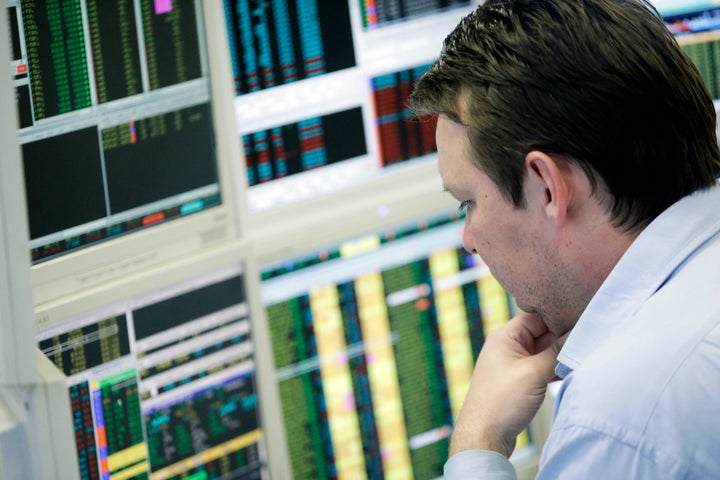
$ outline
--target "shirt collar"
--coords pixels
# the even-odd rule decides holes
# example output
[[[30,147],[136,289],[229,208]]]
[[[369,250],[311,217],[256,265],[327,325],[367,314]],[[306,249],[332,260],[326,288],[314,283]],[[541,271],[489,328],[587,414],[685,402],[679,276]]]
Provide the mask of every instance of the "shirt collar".
[[[688,195],[671,206],[650,223],[634,241],[610,273],[581,316],[558,356],[559,363],[556,373],[562,378],[582,363],[584,359],[618,328],[628,321],[647,299],[651,297],[684,261],[705,242],[720,231],[720,187],[716,186]]]

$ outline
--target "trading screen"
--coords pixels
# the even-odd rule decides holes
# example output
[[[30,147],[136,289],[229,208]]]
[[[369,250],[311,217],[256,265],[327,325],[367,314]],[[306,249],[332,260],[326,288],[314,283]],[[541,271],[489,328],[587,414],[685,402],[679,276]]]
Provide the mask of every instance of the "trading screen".
[[[257,397],[255,351],[241,265],[232,265],[174,284],[129,297],[39,328],[38,335],[39,348],[67,377],[81,479],[237,479],[250,480],[267,478],[265,438],[259,420],[260,403]]]
[[[667,1],[663,2],[655,2],[668,28],[674,35],[682,48],[698,68],[713,99],[720,100],[720,8],[712,2],[688,2]]]
[[[430,162],[435,151],[434,123],[414,119],[405,105],[413,84],[439,53],[443,39],[471,5],[472,1],[392,1],[252,0],[248,1],[224,0],[225,14],[236,95],[235,105],[238,128],[245,152],[248,208],[251,213],[259,213],[345,190],[372,180],[405,163]]]
[[[30,229],[32,261],[36,264],[114,238],[214,207],[222,202],[218,170],[202,4],[194,0],[120,0],[106,3],[98,0],[19,0],[6,2],[9,16],[13,58],[11,64],[18,108],[19,136],[23,156]]]
[[[425,479],[441,477],[453,424],[467,390],[475,361],[487,332],[510,319],[513,303],[479,258],[465,252],[460,244],[461,219],[455,214],[445,214],[371,234],[301,255],[278,259],[262,268],[261,294],[266,310],[289,456],[293,478],[410,478]],[[536,452],[527,431],[518,440],[516,459]]]
[[[373,29],[388,23],[424,14],[433,13],[440,9],[456,6],[466,6],[471,3],[467,0],[369,0],[361,2],[363,25],[364,29]]]

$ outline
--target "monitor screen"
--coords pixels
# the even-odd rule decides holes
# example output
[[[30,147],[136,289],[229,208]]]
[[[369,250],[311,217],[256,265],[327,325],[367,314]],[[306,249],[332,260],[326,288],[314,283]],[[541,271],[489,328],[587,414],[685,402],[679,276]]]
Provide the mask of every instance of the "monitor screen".
[[[293,478],[440,478],[447,455],[452,426],[466,393],[476,358],[488,331],[508,321],[515,305],[479,258],[464,251],[461,244],[462,219],[455,210],[291,256],[279,256],[261,267],[261,296],[265,307],[287,445],[288,460]],[[531,429],[520,435],[513,460],[517,465],[537,461],[538,442]]]
[[[668,28],[675,36],[680,46],[698,68],[711,95],[716,102],[716,110],[720,99],[720,3],[707,1],[699,2],[684,2],[672,1],[660,2],[656,1],[655,6],[661,14]]]
[[[681,14],[691,12],[695,12],[707,9],[720,4],[717,0],[650,0],[650,3],[663,15],[670,15]]]
[[[270,221],[264,212],[300,204],[304,208],[309,200],[340,194],[385,175],[400,172],[411,167],[432,169],[435,150],[434,122],[414,119],[406,107],[406,101],[414,83],[439,53],[444,38],[474,3],[469,0],[432,1],[387,0],[367,2],[348,0],[333,2],[316,0],[255,2],[225,1],[226,27],[236,92],[235,105],[237,122],[244,149],[248,188],[247,202],[252,221],[261,227]]]
[[[6,4],[9,15],[13,78],[18,114],[19,137],[23,162],[36,302],[46,301],[136,269],[188,253],[236,237],[235,208],[226,164],[239,155],[240,145],[233,127],[222,129],[222,84],[210,78],[214,62],[226,62],[225,50],[215,53],[205,34],[212,23],[212,3],[195,0],[161,1],[157,0],[69,1],[10,0]],[[227,81],[227,93],[232,99],[232,88]]]
[[[245,272],[240,262],[231,264],[182,279],[173,274],[162,277],[166,284],[131,295],[119,295],[117,290],[93,297],[37,312],[39,348],[67,377],[81,479],[121,478],[126,479],[267,479],[265,440],[259,417],[260,402],[256,390],[256,366],[251,317],[245,286]]]

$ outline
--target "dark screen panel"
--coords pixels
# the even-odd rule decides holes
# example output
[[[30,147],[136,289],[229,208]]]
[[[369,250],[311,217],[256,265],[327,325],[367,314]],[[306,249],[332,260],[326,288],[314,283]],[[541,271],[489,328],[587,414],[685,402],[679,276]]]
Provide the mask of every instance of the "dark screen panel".
[[[22,145],[31,240],[36,238],[105,217],[107,213],[104,196],[102,167],[97,129],[90,127]]]
[[[18,119],[20,128],[25,128],[33,125],[32,113],[31,98],[29,87],[25,85],[16,87],[16,104],[18,112]]]
[[[218,174],[214,162],[208,160],[214,158],[212,119],[209,105],[202,105],[131,122],[102,131],[108,190],[111,213],[120,212],[218,182]]]
[[[134,330],[137,338],[142,339],[201,317],[230,306],[244,299],[244,293],[241,279],[237,277],[211,285],[138,309],[134,313]]]
[[[12,60],[20,60],[22,57],[22,53],[21,48],[18,22],[17,7],[11,7],[7,9],[10,31],[12,47]]]

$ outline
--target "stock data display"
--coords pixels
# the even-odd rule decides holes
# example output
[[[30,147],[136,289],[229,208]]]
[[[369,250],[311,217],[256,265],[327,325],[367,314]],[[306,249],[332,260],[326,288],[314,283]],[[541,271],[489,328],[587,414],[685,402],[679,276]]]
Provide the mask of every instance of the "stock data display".
[[[262,292],[266,307],[291,463],[294,478],[412,478],[423,479],[440,477],[448,452],[450,432],[468,387],[475,360],[487,332],[510,319],[511,300],[478,258],[468,254],[458,244],[460,223],[448,217],[429,223],[424,222],[339,245],[311,255],[283,260],[264,268]],[[519,437],[518,450],[529,444],[528,432]]]
[[[50,2],[43,9],[43,4],[38,2],[22,1],[22,17],[27,49],[27,59],[33,96],[33,107],[34,115],[37,120],[88,107],[92,104],[90,80],[87,64],[88,54],[85,50],[81,7],[79,2],[71,2],[63,8],[60,1]]]
[[[238,479],[251,480],[264,478],[265,460],[264,438],[259,419],[253,344],[240,267],[229,267],[215,273],[106,307],[39,332],[39,348],[67,375],[81,478],[85,480],[114,478],[131,479]]]
[[[248,182],[250,186],[367,155],[367,141],[364,131],[361,106],[351,109],[305,119],[297,122],[243,135]],[[374,113],[376,118],[381,164],[385,166],[417,158],[436,152],[435,137],[435,121],[431,119],[419,119],[414,117],[407,107],[407,100],[414,84],[430,65],[425,65],[382,75],[371,79],[373,94]]]
[[[680,12],[664,14],[664,20],[669,29],[676,37],[681,47],[699,69],[707,88],[714,99],[720,99],[720,7],[694,7],[684,5],[677,8]]]
[[[355,66],[355,58],[348,5],[346,1],[300,0],[224,0],[227,24],[237,94],[245,94]]]
[[[21,0],[18,7],[12,8],[11,21],[20,22],[24,36],[15,47],[20,52],[24,51],[33,99],[33,117],[35,121],[92,106],[94,96],[99,104],[155,89],[202,77],[196,11],[192,0],[169,2],[140,1],[142,24],[136,24],[135,1],[121,0],[99,8],[99,1]],[[143,40],[145,64],[141,65],[139,34]],[[148,87],[143,86],[143,74],[147,75]],[[163,10],[157,6],[164,2],[169,6]],[[89,50],[86,44],[86,30],[89,37]]]
[[[444,38],[471,7],[472,0],[416,1],[296,0],[224,0],[226,30],[236,91],[235,108],[239,135],[243,141],[248,184],[247,202],[250,213],[300,205],[307,200],[359,189],[385,176],[396,176],[401,183],[403,174],[431,161],[435,153],[434,122],[415,119],[407,107],[407,101],[416,81],[439,54]]]
[[[385,24],[401,20],[405,20],[412,17],[432,13],[449,7],[470,5],[471,0],[361,0],[362,10],[363,26],[369,29],[376,28]]]
[[[89,23],[95,25],[110,25],[112,21],[117,23],[117,29],[93,29],[90,33],[93,55],[97,60],[95,70],[95,75],[97,88],[98,102],[103,103],[142,93],[142,76],[137,35],[137,26],[132,2],[125,1],[110,5],[106,1],[101,10],[98,0],[89,0],[87,4]],[[123,64],[122,75],[117,75],[115,64]]]
[[[425,65],[387,74],[372,79],[373,95],[377,123],[381,160],[383,165],[389,165],[419,157],[436,151],[435,136],[435,119],[419,119],[414,117],[407,107],[407,102],[414,84],[430,66]]]
[[[303,120],[299,122],[245,135],[243,138],[249,186],[299,173],[365,155],[367,151],[365,137],[363,133],[361,108],[358,108]]]
[[[203,27],[202,3],[191,0],[160,1],[152,0],[115,0],[110,2],[70,0],[16,0],[7,2],[13,48],[13,67],[27,192],[32,260],[36,264],[99,242],[221,204],[209,79]]]

